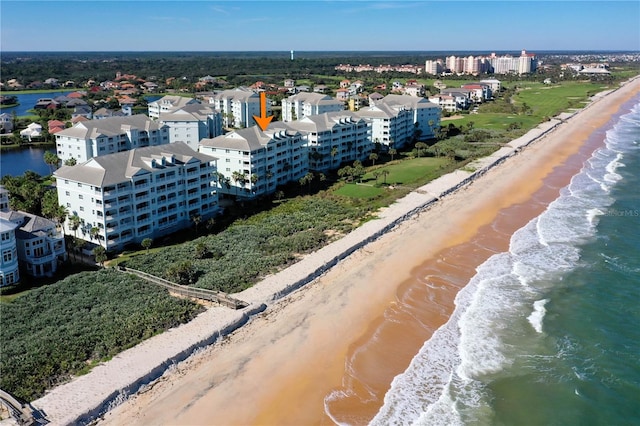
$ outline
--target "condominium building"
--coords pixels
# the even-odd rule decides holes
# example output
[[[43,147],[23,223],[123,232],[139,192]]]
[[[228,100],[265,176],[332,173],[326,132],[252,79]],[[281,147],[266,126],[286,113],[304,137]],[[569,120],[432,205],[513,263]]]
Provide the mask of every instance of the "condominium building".
[[[317,93],[299,93],[282,100],[282,120],[288,122],[300,119],[312,115],[322,114],[327,112],[340,111],[344,110],[344,102],[336,99],[330,96]]]
[[[86,161],[91,158],[144,147],[161,145],[169,143],[169,127],[152,120],[143,114],[124,117],[113,117],[96,120],[80,121],[72,127],[56,133],[56,145],[58,157],[63,161],[73,158],[79,163]]]
[[[435,133],[440,124],[441,111],[439,107],[425,99],[411,96],[389,94],[372,106],[362,109],[356,113],[371,122],[371,135],[372,141],[386,147],[392,146],[396,148],[402,147],[414,140],[425,140],[435,137]]]
[[[173,95],[168,95],[159,99],[148,104],[148,116],[153,119],[158,119],[162,113],[170,112],[174,110],[178,109],[190,104],[199,103],[199,101],[193,98],[186,97]]]
[[[166,125],[169,129],[169,139],[170,143],[179,142],[183,142],[197,152],[200,140],[206,138],[212,138],[223,134],[222,125],[221,113],[208,104],[202,104],[198,102],[186,105],[168,112],[161,112],[159,119],[160,123]]]
[[[265,131],[261,131],[258,126],[237,130],[215,138],[202,140],[199,149],[201,153],[209,154],[218,158],[218,170],[219,182],[218,189],[220,193],[241,198],[251,198],[272,193],[276,190],[276,187],[301,178],[308,172],[308,155],[304,146],[305,141],[301,132],[283,122],[274,122],[269,125]]]
[[[243,88],[238,88],[231,90],[225,90],[209,98],[209,103],[222,114],[223,125],[227,127],[242,128],[252,126],[256,124],[253,116],[260,116],[260,100],[258,94],[249,89]],[[267,104],[267,116],[270,110],[268,101]]]
[[[425,63],[425,73],[433,75],[438,75],[444,71],[444,68],[442,60],[438,59],[439,60],[426,60]]]
[[[343,163],[367,159],[374,147],[371,138],[371,128],[370,123],[356,113],[348,111],[336,111],[317,115],[313,115],[288,123],[293,128],[301,132],[304,138],[309,160],[309,169],[318,172],[324,172],[338,167]]]
[[[63,166],[54,173],[56,179],[59,203],[67,208],[70,216],[78,215],[81,223],[79,229],[72,229],[72,222],[68,219],[64,225],[64,233],[78,236],[100,245],[109,250],[121,250],[128,244],[138,244],[145,238],[156,238],[190,226],[193,217],[209,218],[219,212],[216,185],[216,158],[195,151],[182,141],[166,145],[133,149],[129,151],[96,157],[76,166]],[[97,233],[91,231],[96,227]]]

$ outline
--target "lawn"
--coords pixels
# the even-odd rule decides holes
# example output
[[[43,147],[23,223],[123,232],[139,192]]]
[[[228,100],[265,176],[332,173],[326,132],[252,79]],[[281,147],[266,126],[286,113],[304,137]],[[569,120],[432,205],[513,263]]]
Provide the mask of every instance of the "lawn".
[[[334,194],[354,198],[372,198],[385,193],[385,187],[390,185],[397,186],[403,186],[415,188],[424,184],[432,180],[449,171],[451,166],[455,164],[452,160],[442,157],[438,158],[430,157],[420,157],[401,161],[393,162],[370,169],[364,176],[361,183],[349,183],[336,190]],[[382,172],[387,170],[388,176],[381,175],[376,179],[374,172],[377,171]]]

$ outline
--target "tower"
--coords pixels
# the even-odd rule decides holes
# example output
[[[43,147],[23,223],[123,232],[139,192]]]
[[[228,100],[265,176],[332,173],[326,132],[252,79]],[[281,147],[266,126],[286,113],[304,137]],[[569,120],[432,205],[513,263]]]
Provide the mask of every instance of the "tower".
[[[294,50],[291,50],[290,53],[290,58],[292,62],[294,59]]]

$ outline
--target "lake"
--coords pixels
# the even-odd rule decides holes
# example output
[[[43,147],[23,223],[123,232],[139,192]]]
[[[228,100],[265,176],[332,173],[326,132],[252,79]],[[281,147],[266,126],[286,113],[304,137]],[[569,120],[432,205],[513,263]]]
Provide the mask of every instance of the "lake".
[[[19,149],[4,151],[0,153],[0,176],[4,177],[5,175],[18,176],[24,174],[24,171],[31,170],[43,176],[51,174],[51,169],[44,161],[44,154],[47,150],[55,153],[55,148],[40,148],[30,147],[32,148]]]
[[[19,105],[13,107],[0,109],[0,113],[6,113],[10,114],[15,111],[18,117],[32,115],[28,110],[33,109],[38,100],[42,98],[53,98],[70,93],[72,92],[68,90],[66,91],[55,91],[38,93],[18,94],[14,94],[11,92],[2,92],[3,95],[12,96],[16,96],[18,100]]]

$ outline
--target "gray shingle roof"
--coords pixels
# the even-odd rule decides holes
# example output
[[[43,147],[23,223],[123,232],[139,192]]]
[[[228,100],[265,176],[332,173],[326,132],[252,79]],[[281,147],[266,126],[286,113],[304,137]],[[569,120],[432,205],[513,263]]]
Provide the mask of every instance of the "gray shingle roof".
[[[84,183],[100,187],[127,181],[136,174],[154,171],[161,167],[152,168],[147,161],[152,158],[161,159],[163,156],[170,159],[173,155],[178,163],[187,163],[195,159],[202,162],[215,161],[215,157],[199,153],[193,150],[186,144],[182,142],[177,142],[158,146],[139,148],[128,151],[95,157],[83,163],[73,166],[63,166],[54,173],[55,177]]]
[[[110,117],[102,119],[90,120],[77,123],[71,128],[60,131],[55,135],[84,139],[94,139],[100,135],[109,136],[114,136],[123,134],[130,128],[149,131],[162,129],[163,125],[150,119],[149,117],[143,114],[138,115],[119,117]]]
[[[285,123],[278,121],[270,124],[266,131],[261,131],[258,126],[254,126],[236,130],[227,134],[210,139],[205,138],[200,141],[200,145],[208,147],[230,149],[253,152],[263,148],[273,139],[275,135],[283,132],[289,136],[293,136],[299,133],[296,129],[289,125],[291,123]]]

